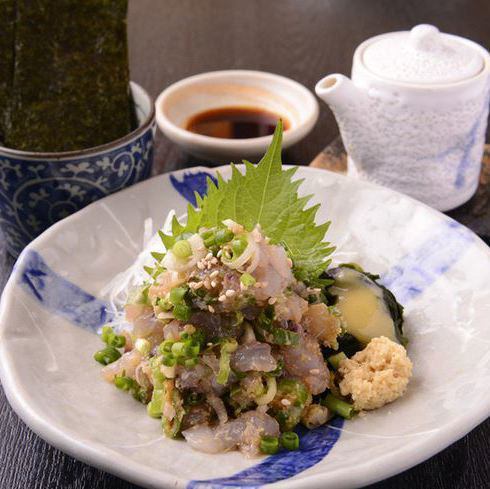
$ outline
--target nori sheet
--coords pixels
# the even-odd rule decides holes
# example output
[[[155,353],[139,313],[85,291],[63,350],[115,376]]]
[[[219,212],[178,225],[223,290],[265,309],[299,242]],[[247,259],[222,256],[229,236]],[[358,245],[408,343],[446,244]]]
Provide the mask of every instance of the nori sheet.
[[[9,116],[9,107],[11,95],[14,63],[14,27],[16,4],[16,0],[0,0],[0,27],[1,31],[0,40],[0,143],[3,143],[5,131],[8,124]]]
[[[78,150],[109,142],[125,135],[131,130],[131,116],[129,90],[129,74],[126,26],[127,0],[17,0],[17,15],[15,35],[15,61],[11,113],[11,125],[6,134],[6,146],[24,150],[48,152]]]

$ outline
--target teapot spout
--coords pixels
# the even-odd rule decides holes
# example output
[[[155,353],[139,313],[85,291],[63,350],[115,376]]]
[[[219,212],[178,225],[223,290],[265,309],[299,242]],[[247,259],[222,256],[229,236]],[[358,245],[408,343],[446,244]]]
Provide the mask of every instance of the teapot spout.
[[[337,110],[348,106],[351,107],[357,102],[361,102],[364,97],[364,93],[347,77],[341,74],[332,74],[325,77],[318,82],[315,87],[315,91],[318,97],[328,104],[337,116]]]

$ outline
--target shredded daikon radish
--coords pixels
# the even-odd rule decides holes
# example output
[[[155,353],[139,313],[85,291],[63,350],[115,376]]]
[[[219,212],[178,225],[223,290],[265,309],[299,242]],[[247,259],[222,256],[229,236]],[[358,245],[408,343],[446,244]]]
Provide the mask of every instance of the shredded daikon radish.
[[[128,299],[129,294],[132,288],[144,282],[148,277],[143,267],[153,265],[154,259],[151,255],[152,251],[161,252],[166,251],[164,246],[157,232],[154,231],[152,218],[147,218],[144,222],[144,226],[142,250],[135,259],[132,265],[125,270],[119,273],[102,288],[101,292],[101,296],[106,299],[109,305],[108,313],[111,324],[116,330],[120,330],[124,326],[127,330],[129,326],[124,317],[124,306]],[[163,232],[167,233],[171,232],[171,223],[176,211],[172,210],[168,214],[162,228]]]

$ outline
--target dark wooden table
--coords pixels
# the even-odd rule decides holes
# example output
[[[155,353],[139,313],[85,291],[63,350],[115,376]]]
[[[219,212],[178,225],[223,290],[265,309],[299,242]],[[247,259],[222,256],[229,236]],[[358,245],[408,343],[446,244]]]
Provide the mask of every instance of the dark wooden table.
[[[378,33],[409,28],[418,23],[433,23],[444,31],[468,37],[486,46],[490,47],[490,0],[448,0],[442,2],[390,0],[130,0],[129,35],[132,78],[146,88],[154,97],[167,85],[189,75],[212,70],[234,68],[267,70],[293,78],[313,89],[315,82],[324,75],[333,72],[349,73],[354,49],[363,40]],[[133,485],[81,463],[48,445],[28,429],[12,411],[0,388],[0,489],[136,489]],[[371,486],[371,489],[405,488],[432,489],[490,488],[490,421],[487,420],[467,436],[428,461],[395,477]],[[311,134],[303,141],[287,152],[284,158],[286,162],[306,164],[338,133],[334,118],[322,103],[320,119]],[[163,137],[158,136],[155,172],[169,171],[196,163]],[[467,217],[464,210],[453,214],[477,230],[490,228],[490,222]],[[13,264],[3,253],[0,260],[0,284],[2,288]]]

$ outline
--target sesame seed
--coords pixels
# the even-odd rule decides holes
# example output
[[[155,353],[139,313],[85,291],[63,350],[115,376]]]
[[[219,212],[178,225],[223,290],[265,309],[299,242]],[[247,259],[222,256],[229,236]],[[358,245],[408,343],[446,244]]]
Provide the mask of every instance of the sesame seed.
[[[226,300],[226,295],[222,294],[224,295],[220,295],[218,298],[218,301],[223,302]]]
[[[206,255],[205,260],[211,260],[213,258],[213,254],[210,252]]]
[[[228,297],[229,298],[234,296],[235,295],[235,291],[231,289],[228,289],[225,293],[226,297]]]
[[[217,286],[217,282],[213,280],[212,282],[211,280],[211,287],[214,288]]]
[[[204,281],[204,286],[206,289],[210,289],[211,287],[211,286],[210,282],[208,278],[207,277]]]
[[[215,265],[218,264],[218,261],[216,257],[214,257],[210,260],[211,264]]]
[[[288,257],[287,262],[290,268],[292,268],[293,264],[292,260],[289,258]]]
[[[278,298],[272,297],[268,300],[268,302],[271,306],[272,305],[275,303],[276,303],[277,299]]]
[[[314,375],[318,375],[320,372],[320,370],[318,369],[312,369],[311,368],[310,373]]]
[[[222,250],[220,249],[217,253],[217,257],[221,257],[222,255]]]
[[[214,278],[214,277],[218,276],[219,272],[218,270],[214,270],[210,275],[210,278]]]
[[[287,399],[282,399],[281,402],[281,404],[285,406],[289,406],[291,405],[291,401],[290,401]]]
[[[215,309],[210,305],[208,305],[208,308],[209,312],[214,313],[215,311]]]

